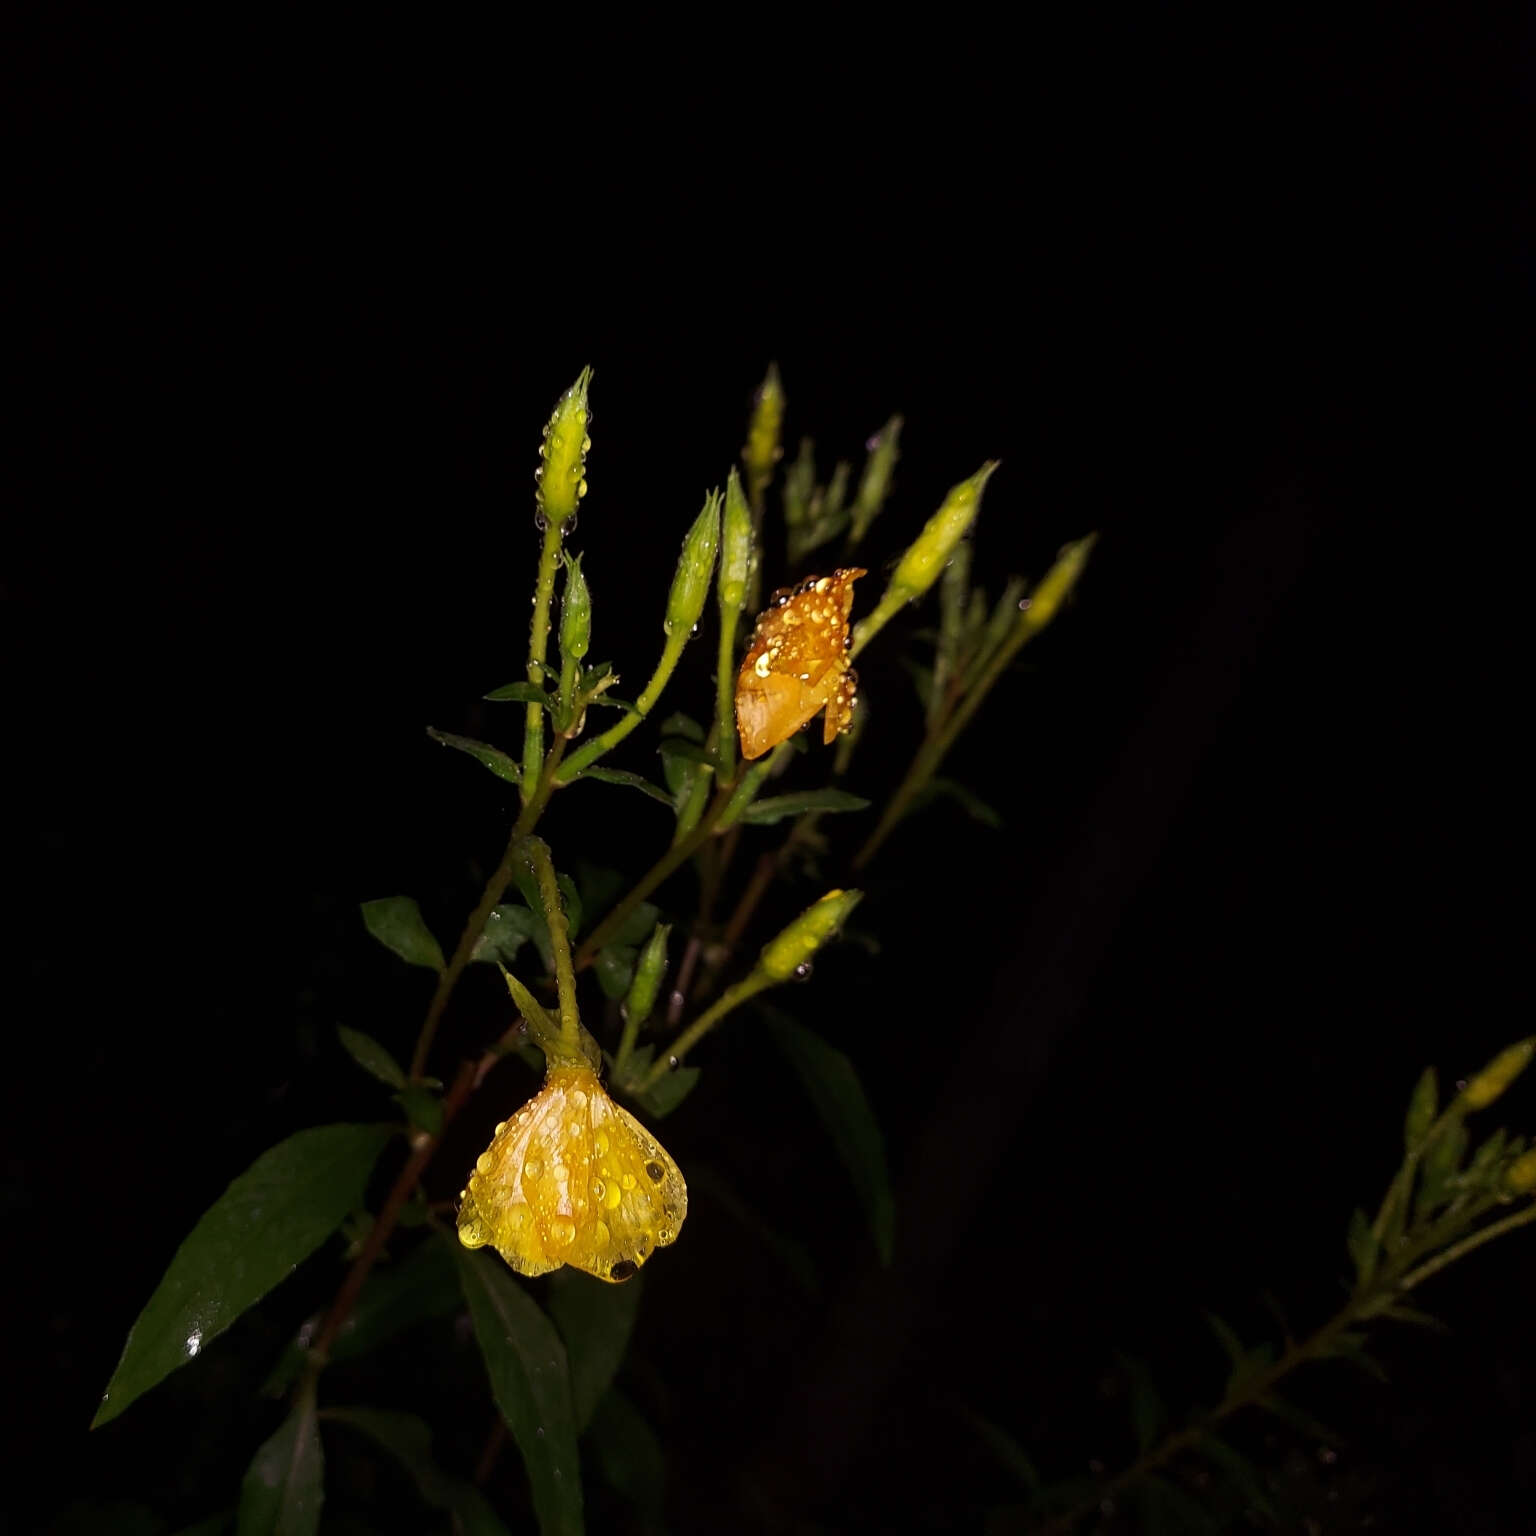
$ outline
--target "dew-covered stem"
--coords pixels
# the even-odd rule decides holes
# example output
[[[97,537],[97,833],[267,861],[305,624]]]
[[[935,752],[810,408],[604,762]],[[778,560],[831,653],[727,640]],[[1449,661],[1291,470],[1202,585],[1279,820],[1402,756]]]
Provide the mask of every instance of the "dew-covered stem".
[[[533,869],[554,956],[558,991],[562,1045],[572,1061],[580,1056],[580,1026],[575,993],[575,981],[570,949],[569,928],[549,849],[542,839],[529,836],[520,846]]]
[[[667,636],[661,657],[651,678],[635,703],[634,711],[625,713],[614,726],[585,743],[567,760],[556,781],[558,785],[567,784],[632,733],[652,711],[676,668],[689,636],[688,632],[678,633],[674,631]]]
[[[560,563],[562,544],[562,525],[552,520],[545,524],[537,576],[526,679],[533,685],[542,687],[550,630],[550,617],[557,569]],[[543,752],[544,706],[530,703],[526,708],[525,729],[521,784],[525,803],[534,793],[541,776]]]

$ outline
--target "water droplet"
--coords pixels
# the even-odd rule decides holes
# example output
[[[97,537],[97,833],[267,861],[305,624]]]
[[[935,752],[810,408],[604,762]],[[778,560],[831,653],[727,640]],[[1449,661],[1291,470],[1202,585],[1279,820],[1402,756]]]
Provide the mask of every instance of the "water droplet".
[[[628,1191],[633,1190],[636,1186],[637,1181],[633,1175],[626,1172],[621,1176],[620,1185],[624,1191]]]
[[[657,1231],[656,1236],[658,1245],[664,1246],[670,1244],[673,1240],[674,1235],[672,1229],[666,1226],[661,1226]]]
[[[662,1166],[656,1161],[649,1161],[644,1165],[646,1174],[653,1182],[659,1183],[665,1178],[665,1172]]]
[[[1017,608],[1021,611],[1026,611],[1032,606],[1032,598],[1026,597],[1019,600]]]
[[[494,1132],[496,1136],[502,1135],[506,1131],[507,1122],[503,1121],[498,1123],[495,1127]]]
[[[562,447],[564,443],[564,439],[561,434],[557,433],[552,436],[551,441],[552,445],[556,448]]]
[[[573,1242],[576,1235],[576,1227],[574,1221],[566,1217],[557,1216],[549,1222],[549,1239],[552,1244],[559,1246],[567,1246]]]
[[[604,1198],[607,1186],[601,1178],[592,1180],[591,1189],[592,1195],[600,1201]]]
[[[587,419],[587,410],[583,407],[578,407],[575,412],[575,420],[579,423],[585,423]]]
[[[794,969],[793,976],[796,981],[804,982],[810,979],[813,973],[813,964],[809,959],[798,964]]]
[[[586,1105],[588,1096],[585,1092],[579,1089],[575,1089],[569,1094],[570,1102],[574,1108],[581,1109]]]
[[[569,472],[569,477],[574,480],[581,478],[582,471],[579,465],[573,465]]]
[[[582,442],[581,450],[583,454],[589,452],[591,448],[591,440],[590,436],[584,436]]]
[[[622,1194],[618,1184],[608,1183],[605,1187],[602,1197],[602,1202],[605,1209],[612,1210],[617,1209],[622,1199]]]
[[[597,1152],[600,1156],[605,1155],[609,1152],[611,1144],[608,1134],[604,1131],[598,1131],[595,1136],[594,1143]]]
[[[542,510],[538,510],[535,515],[534,521],[536,529],[541,532],[545,531],[548,525],[547,519]],[[537,602],[536,596],[533,602]]]
[[[194,1357],[199,1353],[202,1341],[202,1334],[200,1330],[195,1330],[186,1338],[186,1347],[189,1358]]]
[[[541,482],[544,475],[544,470],[542,465],[535,469],[534,476],[536,482]]]
[[[609,1278],[614,1281],[622,1283],[632,1277],[637,1272],[638,1266],[631,1260],[621,1260],[613,1265],[609,1273]]]
[[[551,1177],[558,1182],[564,1183],[569,1181],[571,1171],[564,1163],[556,1163],[550,1170]]]
[[[577,486],[577,495],[578,499],[583,498],[587,493],[587,483],[585,479],[581,479]]]
[[[488,1152],[480,1155],[476,1163],[476,1168],[479,1173],[486,1174],[490,1172],[493,1165],[493,1160]]]
[[[539,1426],[536,1430],[536,1437],[542,1439],[545,1437],[545,1430],[543,1426]]]
[[[678,1070],[681,1064],[680,1059],[676,1054],[669,1055],[668,1062],[669,1068],[674,1071]]]
[[[531,1179],[538,1179],[544,1169],[541,1159],[533,1158],[525,1162],[523,1171],[526,1178]]]

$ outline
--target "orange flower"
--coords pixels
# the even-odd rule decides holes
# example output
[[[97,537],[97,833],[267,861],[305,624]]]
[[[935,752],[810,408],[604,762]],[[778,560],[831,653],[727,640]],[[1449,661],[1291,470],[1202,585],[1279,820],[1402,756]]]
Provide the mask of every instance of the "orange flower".
[[[793,589],[779,590],[758,620],[737,680],[735,706],[743,757],[752,761],[783,741],[825,708],[824,743],[830,744],[851,721],[858,676],[846,663],[854,581],[868,573],[862,567],[836,569],[830,576],[808,578]]]

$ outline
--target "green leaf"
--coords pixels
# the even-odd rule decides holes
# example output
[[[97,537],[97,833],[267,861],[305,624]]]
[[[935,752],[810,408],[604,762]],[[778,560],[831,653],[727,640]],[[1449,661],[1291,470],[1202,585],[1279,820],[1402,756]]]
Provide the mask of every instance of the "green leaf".
[[[522,1455],[531,1483],[533,1502],[543,1536],[580,1536],[582,1525],[581,1481],[566,1351],[555,1329],[497,1255],[466,1250],[453,1244],[465,1294],[496,1402]]]
[[[850,1058],[778,1009],[764,1009],[770,1033],[800,1078],[830,1135],[862,1204],[882,1264],[889,1266],[893,1259],[895,1208],[880,1129]]]
[[[705,739],[705,730],[699,722],[682,712],[676,712],[663,721],[660,727],[662,737],[677,736],[702,745]]]
[[[1130,1410],[1139,1453],[1144,1453],[1154,1445],[1167,1426],[1167,1411],[1157,1391],[1146,1362],[1137,1358],[1121,1355],[1120,1362],[1128,1381]]]
[[[1464,1121],[1458,1120],[1431,1142],[1421,1161],[1421,1181],[1415,1202],[1415,1215],[1421,1218],[1447,1201],[1455,1191],[1454,1181],[1469,1145],[1469,1135]]]
[[[1368,1284],[1375,1269],[1379,1254],[1379,1245],[1370,1220],[1362,1209],[1357,1207],[1353,1213],[1347,1235],[1347,1247],[1355,1268],[1357,1286],[1362,1287]]]
[[[674,796],[639,774],[623,770],[594,766],[582,771],[575,782],[585,779],[632,787],[670,808],[674,805]]]
[[[660,908],[649,902],[640,902],[630,913],[614,933],[613,942],[621,945],[638,946],[650,938],[660,914]]]
[[[1041,1489],[1041,1479],[1037,1467],[1012,1435],[1002,1426],[965,1405],[959,1405],[958,1411],[962,1419],[999,1463],[1014,1476],[1025,1490],[1033,1494]]]
[[[1195,1449],[1221,1471],[1251,1508],[1276,1524],[1280,1523],[1280,1514],[1264,1484],[1258,1468],[1246,1457],[1213,1434],[1205,1432],[1196,1440]]]
[[[630,1281],[615,1286],[569,1267],[562,1267],[551,1276],[547,1298],[549,1312],[564,1341],[569,1365],[573,1410],[578,1434],[585,1432],[600,1401],[607,1392],[625,1356],[638,1311],[643,1275],[637,1274]]]
[[[661,1443],[649,1421],[628,1398],[613,1388],[603,1397],[594,1414],[588,1438],[598,1472],[620,1495],[653,1520],[659,1517],[664,1496],[665,1460]]]
[[[237,1512],[231,1508],[179,1529],[173,1536],[226,1536],[233,1527]],[[114,1532],[114,1536],[128,1536],[128,1532],[120,1525],[114,1524],[97,1527],[101,1529],[109,1529]]]
[[[1004,819],[998,811],[965,786],[951,779],[939,777],[930,780],[915,799],[915,809],[940,798],[950,799],[971,819],[991,829],[998,829],[1004,825]]]
[[[1332,1353],[1338,1357],[1352,1361],[1381,1383],[1388,1383],[1389,1379],[1385,1370],[1365,1349],[1363,1335],[1347,1331],[1335,1335],[1332,1344]]]
[[[1212,1311],[1205,1314],[1208,1323],[1234,1367],[1242,1366],[1247,1357],[1247,1350],[1236,1333],[1226,1321]]]
[[[523,945],[534,937],[543,920],[526,907],[515,902],[496,906],[488,917],[486,927],[471,956],[471,961],[511,965]]]
[[[530,915],[529,934],[539,951],[547,974],[553,974],[555,969],[552,945],[535,876],[530,865],[519,862],[514,864],[513,879],[523,897]],[[556,877],[570,934],[573,939],[581,930],[583,915],[583,903],[575,881],[568,875],[557,873]]]
[[[1424,1311],[1400,1303],[1383,1307],[1376,1315],[1405,1323],[1423,1327],[1435,1332],[1446,1333],[1450,1331],[1448,1327],[1443,1321]]]
[[[482,696],[485,701],[506,701],[537,704],[549,708],[552,703],[551,696],[540,686],[526,681],[509,683],[498,688]]]
[[[408,1256],[394,1264],[374,1267],[358,1300],[330,1348],[329,1357],[333,1363],[363,1355],[416,1324],[450,1314],[463,1305],[459,1277],[447,1244],[436,1239],[420,1243]],[[286,1391],[297,1378],[307,1359],[307,1346],[321,1320],[318,1313],[302,1325],[297,1338],[289,1343],[261,1390],[273,1397]]]
[[[302,1394],[276,1433],[259,1448],[243,1479],[238,1513],[237,1536],[313,1536],[318,1530],[324,1495],[324,1464],[312,1388]]]
[[[474,739],[428,727],[427,734],[435,741],[471,756],[499,778],[514,785],[520,781],[521,772],[519,764],[502,750]]]
[[[405,1086],[406,1076],[388,1050],[366,1033],[344,1026],[338,1026],[338,1036],[343,1047],[364,1070],[388,1086],[399,1088]]]
[[[701,1068],[682,1066],[666,1073],[647,1089],[634,1095],[635,1100],[655,1118],[664,1118],[677,1108],[692,1091],[701,1075]]]
[[[1418,1148],[1434,1121],[1438,1111],[1438,1081],[1435,1069],[1432,1065],[1425,1069],[1412,1092],[1404,1121],[1404,1136],[1405,1152],[1412,1153]]]
[[[420,1083],[408,1083],[399,1091],[391,1096],[402,1107],[413,1126],[433,1136],[439,1135],[443,1129],[444,1119],[442,1103],[435,1093]]]
[[[742,813],[741,820],[754,825],[765,825],[810,812],[826,813],[863,810],[870,805],[871,801],[835,788],[825,788],[757,799]]]
[[[629,882],[622,872],[611,867],[596,865],[584,859],[577,859],[575,866],[577,884],[582,896],[584,911],[588,914],[605,914],[629,886]]]
[[[615,707],[632,714],[640,714],[638,704],[634,701],[604,692],[587,700],[588,707]]]
[[[1270,1392],[1255,1399],[1255,1403],[1299,1433],[1306,1437],[1334,1447],[1344,1445],[1344,1438],[1330,1427],[1296,1407],[1287,1399]]]
[[[415,900],[404,895],[363,902],[360,908],[366,927],[372,936],[406,962],[441,972],[445,967],[440,945],[427,926]]]
[[[600,986],[605,996],[612,1000],[622,1000],[626,994],[632,981],[638,951],[631,945],[609,944],[599,951],[595,960],[594,966]]]
[[[658,750],[663,756],[676,758],[685,763],[697,763],[712,768],[715,760],[704,746],[680,737],[661,740]]]
[[[319,1247],[363,1200],[372,1167],[393,1133],[388,1125],[337,1124],[301,1131],[262,1155],[226,1189],[182,1243],[160,1283],[133,1326],[92,1427],[107,1423],[171,1372],[197,1354]]]

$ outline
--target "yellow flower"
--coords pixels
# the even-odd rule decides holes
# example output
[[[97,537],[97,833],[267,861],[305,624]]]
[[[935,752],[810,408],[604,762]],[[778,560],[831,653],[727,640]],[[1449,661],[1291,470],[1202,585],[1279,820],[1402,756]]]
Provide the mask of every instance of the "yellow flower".
[[[677,1164],[636,1118],[612,1100],[589,1065],[551,1065],[543,1089],[510,1120],[498,1125],[490,1148],[480,1156],[461,1196],[457,1235],[468,1249],[492,1245],[515,1271],[532,1277],[567,1264],[611,1283],[629,1279],[654,1251],[675,1242],[687,1213],[687,1187]]]

